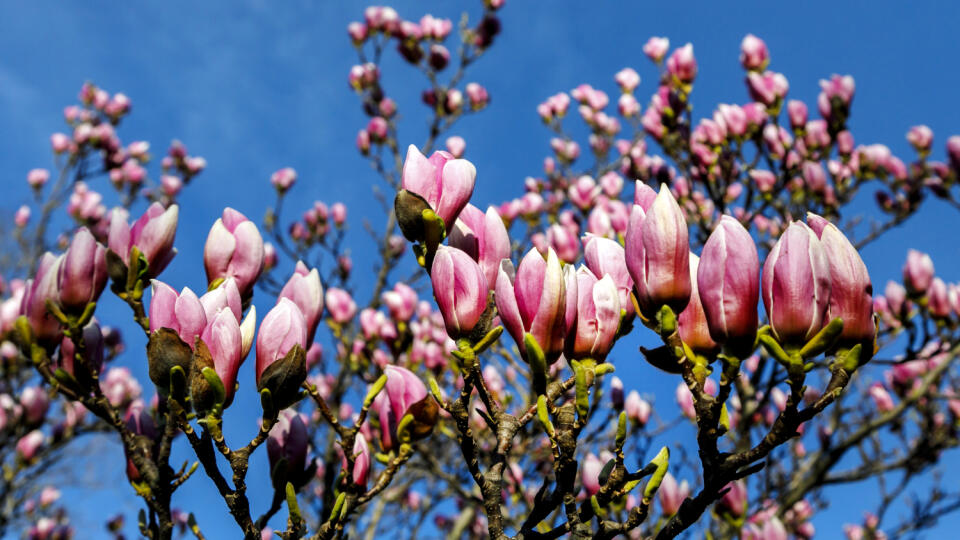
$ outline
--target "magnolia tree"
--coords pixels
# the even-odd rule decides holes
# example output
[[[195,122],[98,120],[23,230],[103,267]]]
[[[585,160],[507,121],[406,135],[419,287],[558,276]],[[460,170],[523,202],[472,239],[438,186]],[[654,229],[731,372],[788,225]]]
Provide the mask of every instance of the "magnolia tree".
[[[960,288],[936,276],[930,255],[909,251],[901,277],[876,294],[858,250],[920,211],[930,195],[951,202],[960,167],[960,136],[947,139],[947,162],[931,160],[933,135],[925,125],[906,134],[916,152],[908,165],[882,144],[858,145],[847,126],[855,91],[851,76],[824,79],[815,105],[787,99],[788,78],[769,69],[771,59],[763,40],[748,34],[740,45],[748,99],[693,112],[697,65],[692,44],[671,50],[667,38],[651,38],[642,51],[660,71],[647,106],[640,107],[638,73],[629,67],[615,74],[616,106],[606,92],[586,84],[548,97],[536,110],[553,136],[542,176],[525,180],[522,196],[485,209],[470,204],[480,164],[464,160],[465,140],[444,135],[457,121],[483,110],[491,98],[466,72],[497,41],[502,1],[489,0],[471,17],[403,19],[390,7],[372,7],[346,29],[359,58],[348,79],[369,119],[355,143],[391,191],[382,228],[371,227],[378,261],[372,272],[355,272],[345,245],[347,207],[314,202],[295,220],[282,212],[298,176],[290,167],[271,175],[277,198],[259,226],[231,207],[210,227],[203,254],[192,254],[196,291],[163,275],[176,252],[179,195],[207,165],[176,141],[155,169],[147,142],[122,143],[119,130],[131,101],[88,83],[64,113],[68,130],[50,137],[56,168],[28,172],[37,201],[15,213],[2,314],[0,535],[23,529],[36,539],[72,537],[67,502],[42,480],[71,444],[91,432],[120,441],[131,491],[143,501],[135,526],[143,537],[279,537],[672,538],[683,535],[770,540],[814,537],[813,519],[837,485],[875,481],[879,502],[876,508],[851,507],[847,538],[895,538],[913,534],[960,507],[960,494],[940,484],[936,467],[944,451],[957,445],[960,396],[955,395]],[[394,51],[424,75],[429,138],[418,146],[398,131],[398,109],[380,73],[381,57]],[[181,508],[180,488],[208,481],[223,498],[199,509]],[[627,384],[615,375],[619,364],[638,360],[665,374]],[[672,380],[677,404],[650,404],[651,382]],[[230,513],[236,531],[204,531],[204,517],[215,510]],[[146,349],[125,352],[118,328],[146,335]],[[263,411],[258,416],[223,415],[243,395]],[[862,192],[877,199],[869,215],[851,215],[850,204]],[[586,151],[567,131],[574,115],[587,125]],[[96,309],[106,293],[128,304],[127,313]],[[652,347],[615,347],[628,334],[645,334]],[[243,423],[251,438],[228,441],[223,426]],[[270,493],[246,489],[250,475],[270,479]],[[672,442],[684,424],[696,430],[690,445]],[[269,468],[248,468],[257,451],[269,456]],[[194,457],[181,465],[170,460],[176,446]],[[119,537],[125,529],[120,515],[106,524]],[[906,495],[916,480],[923,495]]]

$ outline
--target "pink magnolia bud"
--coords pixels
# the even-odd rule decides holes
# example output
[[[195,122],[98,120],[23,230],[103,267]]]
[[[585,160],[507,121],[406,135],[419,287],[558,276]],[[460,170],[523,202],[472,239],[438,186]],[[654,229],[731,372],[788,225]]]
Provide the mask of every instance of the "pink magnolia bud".
[[[209,283],[220,278],[232,277],[236,279],[238,288],[244,298],[249,295],[264,266],[264,255],[263,240],[255,224],[238,211],[226,207],[223,212],[222,217],[215,222],[208,235],[204,249],[204,264]]]
[[[465,151],[466,143],[462,136],[453,136],[446,139],[446,148],[454,158],[461,158]]]
[[[947,139],[946,146],[946,152],[951,164],[952,164],[955,169],[960,169],[960,135],[953,135]]]
[[[47,308],[47,301],[57,303],[59,294],[57,286],[57,279],[63,260],[63,256],[57,257],[48,252],[41,257],[35,276],[26,282],[19,312],[25,316],[38,340],[52,342],[59,340],[62,333],[59,321],[50,314]]]
[[[661,62],[669,49],[669,39],[665,37],[655,37],[649,38],[642,48],[643,53],[652,60],[657,63]]]
[[[375,141],[381,141],[385,140],[388,134],[389,125],[386,119],[380,116],[376,116],[371,118],[366,127],[366,131],[370,134],[371,139]]]
[[[736,518],[744,516],[746,514],[748,502],[748,496],[746,483],[742,480],[738,480],[727,484],[728,490],[717,504],[721,512],[727,513]]]
[[[909,143],[919,152],[929,151],[932,145],[933,139],[933,132],[927,125],[919,125],[911,128],[908,132],[906,137]]]
[[[749,175],[754,184],[761,193],[767,193],[772,191],[777,181],[776,175],[771,171],[759,169],[754,169],[749,172]]]
[[[354,461],[354,466],[352,478],[354,484],[361,486],[365,486],[369,476],[372,460],[370,453],[369,446],[365,436],[361,433],[357,433],[353,449]]]
[[[667,472],[662,481],[657,494],[664,516],[671,516],[676,514],[684,500],[686,499],[690,492],[690,488],[686,479],[679,485],[671,473]]]
[[[940,318],[946,318],[950,316],[951,312],[951,306],[946,283],[941,278],[937,277],[933,279],[927,293],[928,299],[928,308],[932,316]]]
[[[762,71],[770,61],[769,54],[765,41],[749,33],[743,40],[741,44],[741,48],[740,61],[745,69],[753,71]]]
[[[649,419],[652,409],[650,403],[643,399],[636,390],[632,390],[628,394],[625,400],[624,409],[629,419],[641,427],[646,425]]]
[[[769,107],[772,106],[784,98],[789,89],[789,84],[784,74],[768,71],[762,73],[750,72],[747,77],[748,88],[752,98],[759,102],[763,103]]]
[[[525,333],[530,333],[541,347],[549,364],[558,359],[563,347],[563,341],[566,331],[564,320],[567,296],[561,264],[553,248],[548,248],[546,261],[534,247],[524,257],[516,270],[509,259],[502,261],[498,273],[496,285],[496,304],[503,324],[518,345],[522,354],[526,354],[524,339]]]
[[[36,425],[41,423],[44,419],[49,408],[50,402],[49,398],[45,390],[38,386],[31,386],[23,389],[20,396],[20,403],[23,408],[23,415],[28,425]]]
[[[610,276],[617,287],[620,306],[622,310],[626,311],[627,317],[632,317],[634,313],[633,303],[629,297],[633,288],[633,281],[627,268],[624,249],[620,244],[613,240],[588,234],[583,238],[584,250],[584,261],[586,265],[595,276]]]
[[[906,262],[903,268],[903,278],[904,284],[909,292],[914,295],[922,295],[927,292],[932,282],[934,275],[934,267],[932,259],[928,254],[916,250],[910,249],[908,253]]]
[[[14,218],[14,222],[17,227],[22,229],[28,224],[31,216],[31,209],[26,205],[21,205],[15,213]]]
[[[881,382],[875,382],[869,389],[869,395],[873,400],[876,408],[879,413],[885,413],[891,411],[894,407],[893,399]]]
[[[568,328],[566,355],[567,359],[576,359],[589,358],[600,362],[606,357],[613,345],[620,325],[620,317],[621,309],[617,287],[609,274],[599,279],[588,269],[582,265],[576,273],[576,291],[575,306],[567,306],[568,310],[575,314],[575,320]]]
[[[820,80],[821,91],[818,97],[818,108],[824,119],[830,119],[834,118],[834,113],[839,112],[845,115],[848,111],[854,95],[855,89],[855,82],[852,76],[848,75],[844,76],[833,74],[829,80]]]
[[[752,346],[758,326],[757,305],[759,297],[759,283],[760,271],[758,255],[753,241],[746,229],[733,217],[723,216],[704,246],[697,278],[700,298],[712,339],[721,344],[728,343],[732,346]]]
[[[204,294],[200,299],[208,323],[212,321],[219,310],[227,308],[231,311],[238,322],[242,319],[242,302],[236,282],[233,278],[228,278],[221,283],[218,287]]]
[[[33,169],[28,172],[27,179],[28,184],[34,189],[41,189],[47,182],[49,180],[50,174],[49,170],[45,169],[41,169]]]
[[[908,306],[906,289],[901,285],[893,281],[888,281],[884,291],[884,297],[888,305],[890,310],[894,317],[899,317],[903,315],[904,308]]]
[[[277,266],[277,256],[276,249],[273,244],[268,242],[264,244],[264,270],[267,271]]]
[[[581,479],[583,487],[589,496],[595,495],[600,490],[601,486],[599,481],[599,477],[604,465],[604,464],[594,453],[589,453],[584,459],[581,470]]]
[[[278,170],[272,174],[270,180],[277,190],[281,192],[287,191],[297,180],[297,173],[291,166]]]
[[[472,81],[465,86],[465,91],[469,99],[472,110],[479,110],[485,107],[488,103],[490,98],[487,90],[481,85]]]
[[[149,310],[149,328],[151,333],[163,328],[167,328],[176,332],[183,341],[193,349],[195,345],[195,338],[201,336],[207,325],[206,315],[202,304],[197,296],[190,289],[185,287],[179,294],[167,284],[154,279],[152,286],[152,292]]]
[[[411,319],[415,311],[418,299],[417,294],[412,288],[401,282],[397,282],[394,286],[393,290],[383,293],[382,298],[383,302],[387,307],[391,315],[395,320],[405,322]]]
[[[347,29],[348,34],[355,45],[360,44],[367,39],[368,31],[367,27],[365,24],[358,22],[352,22],[348,24]]]
[[[579,243],[575,232],[571,232],[568,228],[558,223],[555,223],[549,227],[546,233],[546,241],[556,252],[559,258],[567,264],[573,264],[576,260],[579,254]]]
[[[237,373],[245,357],[243,353],[244,348],[243,337],[237,318],[230,309],[220,309],[209,322],[203,333],[201,338],[211,354],[215,370],[224,386],[225,394],[224,407],[228,406],[232,401],[236,384]]]
[[[476,171],[474,165],[468,161],[454,158],[451,154],[441,151],[436,152],[428,159],[413,145],[409,145],[402,173],[402,188],[422,196],[449,228],[466,205],[473,193]]]
[[[326,291],[325,298],[325,303],[328,311],[332,319],[339,324],[344,324],[352,320],[357,310],[357,306],[350,294],[345,290],[337,288],[330,288]]]
[[[823,246],[812,229],[802,222],[793,222],[781,236],[768,255],[763,267],[762,278],[762,293],[769,323],[777,338],[784,344],[802,346],[818,332],[827,321],[827,312],[830,296],[830,267]]]
[[[99,373],[102,369],[104,361],[104,337],[100,327],[95,319],[89,322],[83,329],[83,339],[84,345],[82,362],[95,373]],[[68,337],[64,337],[61,343],[57,358],[58,362],[57,366],[75,377],[80,374],[76,365],[77,359],[75,346],[72,339]]]
[[[491,289],[495,286],[497,271],[501,261],[510,256],[510,240],[505,225],[495,207],[489,206],[485,214],[472,205],[467,204],[461,212],[450,233],[449,240],[449,245],[463,251],[479,263],[488,285]]]
[[[40,430],[33,430],[18,440],[16,444],[16,451],[19,458],[26,462],[31,462],[37,455],[43,446],[45,441],[45,436]]]
[[[298,345],[306,350],[307,342],[307,327],[305,319],[302,313],[295,303],[286,298],[280,298],[276,306],[269,311],[262,321],[256,341],[256,378],[258,385],[264,370],[275,362],[284,358],[294,346]]]
[[[795,129],[802,128],[807,124],[808,114],[808,108],[804,102],[796,100],[790,100],[787,104],[787,110],[791,125]]]
[[[72,143],[69,136],[62,133],[53,133],[50,138],[51,148],[56,154],[60,154],[69,150],[70,150]]]
[[[856,249],[838,228],[820,216],[808,212],[807,222],[820,239],[824,252],[829,263],[831,288],[828,312],[828,320],[840,317],[844,323],[841,339],[851,343],[872,341],[876,331],[873,316],[872,286],[867,269]]]
[[[681,209],[667,186],[663,183],[659,193],[647,212],[639,205],[633,205],[625,240],[626,263],[636,288],[638,304],[647,318],[654,316],[664,304],[671,307],[675,313],[680,313],[689,301],[691,289],[689,266],[689,246],[687,225]]]
[[[133,377],[128,368],[124,367],[114,367],[107,370],[106,375],[101,378],[101,387],[104,394],[114,407],[120,407],[140,397],[142,393],[142,389],[138,381]]]
[[[356,137],[356,144],[357,148],[363,155],[367,155],[369,153],[371,141],[369,132],[364,129],[360,129]]]
[[[177,253],[173,247],[178,219],[178,205],[173,205],[165,209],[160,203],[154,202],[140,218],[131,226],[127,224],[126,217],[121,209],[115,209],[111,217],[108,242],[109,249],[116,253],[128,266],[130,262],[130,251],[135,245],[146,259],[149,267],[147,277],[157,277]]]
[[[640,83],[641,78],[637,72],[633,69],[628,67],[621,70],[615,74],[614,78],[615,82],[619,85],[622,91],[626,93],[631,93]]]
[[[386,450],[393,448],[396,437],[396,430],[403,417],[409,412],[411,406],[427,397],[426,386],[414,373],[405,368],[393,365],[388,365],[383,369],[387,379],[385,387],[375,398],[373,408],[377,412],[381,427],[382,446]]]
[[[667,61],[667,71],[681,83],[692,83],[697,73],[697,63],[695,59],[692,44],[688,43],[673,52]]]
[[[480,320],[487,306],[487,294],[489,289],[483,269],[466,253],[456,248],[441,245],[436,252],[431,268],[431,278],[435,297],[449,336],[454,339],[469,335]]]
[[[324,296],[319,274],[316,268],[308,270],[306,265],[302,261],[298,261],[294,273],[284,286],[277,298],[287,298],[297,305],[304,317],[307,325],[307,342],[312,341],[323,312],[324,304]]]
[[[622,411],[624,407],[624,389],[622,380],[618,377],[614,376],[611,380],[610,387],[610,398],[613,408],[618,411]]]
[[[698,285],[697,274],[701,259],[691,252],[690,259],[691,293],[689,303],[679,315],[678,320],[678,331],[683,342],[696,352],[704,354],[708,354],[717,350],[719,345],[712,339],[701,296],[698,291]]]
[[[266,442],[269,461],[271,471],[277,471],[276,467],[281,460],[285,460],[284,479],[288,479],[292,482],[302,476],[307,466],[307,456],[310,443],[310,437],[308,431],[309,419],[303,414],[287,408],[281,412],[276,422],[270,431]]]
[[[98,242],[86,227],[77,230],[60,266],[57,279],[60,296],[60,302],[66,311],[78,313],[82,312],[88,303],[97,301],[105,286],[107,278],[106,263],[106,249]]]

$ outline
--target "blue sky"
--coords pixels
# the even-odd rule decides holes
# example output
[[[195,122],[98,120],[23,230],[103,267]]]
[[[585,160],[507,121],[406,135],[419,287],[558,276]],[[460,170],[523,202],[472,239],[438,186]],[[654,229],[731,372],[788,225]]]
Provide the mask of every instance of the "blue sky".
[[[370,267],[371,246],[361,227],[364,218],[380,224],[380,209],[369,204],[372,185],[383,186],[354,149],[354,134],[367,122],[345,80],[356,59],[344,27],[361,16],[364,3],[288,1],[208,2],[174,1],[150,4],[32,2],[0,7],[0,173],[7,194],[0,206],[9,213],[31,197],[23,179],[30,168],[51,166],[47,137],[62,127],[61,107],[72,103],[82,82],[90,79],[110,91],[122,91],[133,99],[133,112],[120,129],[123,140],[147,139],[157,155],[175,137],[209,161],[208,170],[182,195],[180,254],[163,277],[176,286],[203,287],[200,256],[207,229],[227,204],[258,220],[272,194],[269,173],[287,165],[300,172],[294,200],[344,201],[350,209],[350,240],[358,276]],[[734,9],[727,3],[597,2],[509,0],[502,14],[504,30],[494,47],[466,78],[486,85],[493,100],[487,111],[458,123],[453,133],[467,138],[467,154],[480,173],[473,203],[483,206],[520,195],[524,176],[538,174],[550,140],[533,108],[548,95],[588,82],[615,96],[612,75],[625,65],[637,68],[643,79],[637,95],[644,106],[655,87],[656,71],[639,50],[650,35],[668,36],[674,46],[693,41],[700,69],[693,98],[698,118],[710,114],[716,102],[745,102],[746,93],[737,59],[740,40],[749,31],[765,39],[772,53],[772,68],[788,75],[791,97],[814,103],[818,80],[833,73],[853,74],[857,83],[851,126],[858,143],[884,142],[906,161],[913,157],[903,136],[912,124],[927,123],[936,135],[934,156],[942,156],[946,136],[960,132],[960,114],[955,95],[960,83],[960,42],[954,38],[960,6],[893,2],[739,2]],[[934,201],[918,216],[863,253],[877,288],[897,276],[908,246],[932,252],[940,276],[957,281],[958,246],[942,233],[960,225],[958,213]],[[112,446],[103,449],[102,465],[91,465],[103,487],[80,503],[73,516],[87,538],[101,534],[103,509],[131,512],[137,507],[119,471],[120,450]],[[424,109],[417,96],[425,83],[416,71],[391,58],[384,67],[385,88],[401,104],[401,144],[424,141]],[[618,372],[628,385],[670,404],[676,382],[654,374],[634,354],[634,341],[617,347]],[[210,505],[199,521],[208,532],[233,525],[208,481],[198,476],[177,501],[187,508]],[[873,487],[848,488],[815,522],[823,537],[834,537],[840,524],[859,521],[865,506],[843,504],[848,494],[869,501]],[[436,1],[393,3],[402,16],[418,19],[424,12],[457,20],[462,9],[477,13],[476,4]],[[255,430],[256,404],[244,390],[227,415],[228,436],[244,440]],[[140,337],[128,331],[130,352],[121,361],[146,379]],[[265,459],[250,472],[253,491],[267,490]],[[116,302],[106,302],[107,313],[125,315]],[[252,386],[251,373],[240,379]]]

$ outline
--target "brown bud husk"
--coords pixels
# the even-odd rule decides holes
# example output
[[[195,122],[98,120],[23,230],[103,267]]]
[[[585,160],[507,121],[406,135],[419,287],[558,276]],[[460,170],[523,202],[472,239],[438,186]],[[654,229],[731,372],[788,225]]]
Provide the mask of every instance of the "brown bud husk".
[[[675,355],[673,354],[668,346],[665,345],[654,349],[639,348],[641,352],[649,364],[670,374],[678,374],[682,373],[682,368],[679,364]]]
[[[151,334],[147,346],[148,368],[150,378],[161,392],[162,395],[167,395],[170,390],[170,372],[175,367],[180,367],[184,374],[190,373],[193,357],[193,352],[174,330],[167,328],[161,328]]]
[[[422,196],[407,190],[400,190],[396,195],[394,203],[397,221],[402,233],[407,240],[413,242],[420,242],[424,237],[425,234],[422,211],[432,208]]]
[[[307,377],[305,350],[298,344],[289,351],[285,357],[276,361],[263,371],[258,384],[258,391],[269,389],[273,402],[273,407],[278,411],[283,410],[298,401],[301,386]]]
[[[223,403],[224,391],[222,382],[219,383],[219,388],[215,387],[216,381],[211,382],[204,374],[204,369],[208,368],[215,371],[215,365],[208,348],[202,340],[197,337],[190,374],[190,387],[191,399],[194,409],[199,416],[204,416],[213,411],[218,406],[225,409],[230,403]]]
[[[113,251],[108,249],[106,253],[107,271],[108,275],[113,282],[117,284],[125,284],[127,280],[128,269],[121,256]]]
[[[421,400],[409,406],[407,413],[413,417],[413,421],[409,428],[409,432],[412,440],[417,440],[425,438],[431,434],[434,427],[438,421],[439,413],[439,408],[435,400],[429,394]]]

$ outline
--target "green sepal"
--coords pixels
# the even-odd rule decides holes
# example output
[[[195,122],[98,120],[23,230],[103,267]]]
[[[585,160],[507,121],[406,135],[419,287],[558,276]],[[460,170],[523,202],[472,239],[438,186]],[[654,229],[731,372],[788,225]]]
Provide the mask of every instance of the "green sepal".
[[[346,494],[345,492],[341,492],[337,497],[329,518],[331,520],[335,518],[335,517],[339,517],[341,509],[344,505]]]
[[[541,394],[537,398],[537,415],[540,422],[551,439],[555,438],[555,429],[549,417],[547,406],[546,396]]]
[[[372,404],[377,395],[381,392],[387,382],[387,375],[383,373],[371,386],[363,401],[363,408],[369,408]]]
[[[591,507],[595,515],[602,517],[606,514],[605,513],[600,506],[598,501],[596,495],[591,495],[590,501]]]
[[[273,401],[271,390],[264,388],[259,393],[264,418],[273,418],[278,411],[275,411]]]
[[[215,279],[209,283],[208,288],[208,292],[217,289],[225,280],[225,278],[221,277]]]
[[[213,368],[205,367],[201,369],[201,374],[212,389],[214,393],[214,399],[216,404],[222,406],[226,398],[225,388],[219,376]]]
[[[401,442],[409,442],[411,437],[410,428],[414,421],[414,415],[408,413],[403,416],[398,425],[397,430],[398,440]]]
[[[300,521],[301,519],[300,509],[296,497],[296,492],[292,483],[287,482],[285,488],[286,501],[288,508],[290,519],[294,521]]]
[[[524,343],[526,354],[526,360],[531,367],[532,385],[535,394],[542,395],[546,392],[547,362],[542,348],[533,335],[529,333],[524,333]]]
[[[656,468],[654,472],[644,488],[644,493],[643,497],[644,501],[649,501],[655,495],[661,484],[664,477],[668,471],[669,463],[669,449],[663,446],[651,462]]]
[[[616,465],[616,459],[611,459],[606,462],[602,468],[598,477],[599,485],[604,486],[607,482],[611,473]]]
[[[839,337],[842,332],[844,324],[841,318],[837,317],[832,320],[825,326],[809,341],[802,347],[799,354],[803,358],[811,358],[817,356],[831,348]]]
[[[58,367],[53,372],[54,378],[61,384],[71,389],[79,389],[80,387],[79,383],[74,376],[63,369]]]
[[[435,378],[431,377],[428,381],[429,386],[431,394],[438,404],[443,404],[443,397],[437,382]]]
[[[595,375],[598,377],[611,373],[615,372],[615,366],[610,363],[605,362],[596,366],[595,371]]]
[[[430,208],[421,210],[421,217],[423,222],[424,232],[424,243],[426,250],[426,259],[428,264],[432,263],[432,259],[439,245],[446,236],[446,230],[444,221]]]
[[[860,359],[862,352],[862,344],[857,344],[848,350],[838,351],[835,358],[835,362],[839,364],[843,369],[849,373],[853,373],[860,365]]]
[[[26,316],[21,314],[14,322],[14,327],[21,344],[24,346],[33,342],[33,333],[32,328]]]
[[[622,449],[626,439],[627,433],[627,416],[625,411],[621,411],[619,415],[615,440],[615,447],[618,451]]]
[[[659,332],[662,337],[666,337],[677,331],[677,316],[669,306],[663,305],[657,315],[657,321],[659,324]]]
[[[503,326],[496,326],[488,331],[479,342],[478,342],[472,347],[475,354],[479,355],[497,341],[504,330]]]
[[[724,433],[729,432],[730,426],[730,422],[729,413],[727,409],[725,402],[721,407],[719,422],[720,427],[723,429]]]
[[[571,360],[570,364],[574,371],[575,377],[575,398],[576,408],[578,416],[582,421],[586,421],[590,406],[589,403],[589,388],[587,384],[586,369],[581,363],[575,360]]]
[[[76,322],[76,326],[82,329],[88,324],[93,317],[97,306],[97,302],[88,302],[85,307],[83,311],[79,317]]]
[[[765,333],[759,335],[758,338],[760,342],[770,355],[778,362],[788,367],[794,363],[794,359],[785,351],[783,349],[774,337]]]

